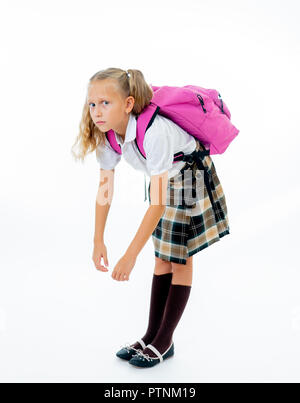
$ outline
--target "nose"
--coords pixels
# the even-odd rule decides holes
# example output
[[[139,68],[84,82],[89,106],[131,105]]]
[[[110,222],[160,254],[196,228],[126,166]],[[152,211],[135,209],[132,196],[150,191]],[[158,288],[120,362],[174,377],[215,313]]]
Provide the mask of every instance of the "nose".
[[[99,105],[97,105],[96,107],[95,105],[94,112],[94,113],[97,118],[102,116],[102,114],[101,109]]]

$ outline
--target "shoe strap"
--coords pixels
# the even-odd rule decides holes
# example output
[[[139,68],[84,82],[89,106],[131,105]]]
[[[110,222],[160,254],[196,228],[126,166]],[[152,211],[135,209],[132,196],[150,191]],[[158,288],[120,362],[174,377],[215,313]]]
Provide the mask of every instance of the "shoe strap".
[[[159,351],[152,345],[150,344],[149,343],[146,347],[153,351],[157,356],[158,357],[159,357],[161,363],[163,360],[163,358]]]
[[[144,350],[146,347],[146,345],[142,339],[139,339],[138,342],[143,348]]]

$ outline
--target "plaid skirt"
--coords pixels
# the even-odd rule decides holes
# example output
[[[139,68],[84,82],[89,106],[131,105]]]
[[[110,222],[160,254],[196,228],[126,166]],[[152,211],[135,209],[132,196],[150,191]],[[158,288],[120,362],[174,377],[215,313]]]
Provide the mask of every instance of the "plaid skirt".
[[[191,256],[218,241],[224,236],[230,233],[229,223],[227,213],[226,199],[213,162],[210,156],[205,153],[205,147],[196,139],[197,147],[193,154],[188,155],[185,160],[188,161],[178,174],[168,180],[166,207],[164,213],[152,234],[152,239],[155,251],[155,256],[167,261],[182,264],[186,264],[186,260]],[[195,153],[202,154],[201,158],[197,157],[198,163],[195,159]],[[149,205],[150,203],[150,184],[149,182],[148,193]],[[188,157],[193,155],[193,159]]]

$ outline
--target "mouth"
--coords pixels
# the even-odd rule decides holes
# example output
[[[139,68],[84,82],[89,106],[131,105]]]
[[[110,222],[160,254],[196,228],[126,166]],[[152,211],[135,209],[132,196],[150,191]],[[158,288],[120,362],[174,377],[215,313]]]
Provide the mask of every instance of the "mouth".
[[[102,121],[97,121],[96,124],[104,124],[106,122]]]

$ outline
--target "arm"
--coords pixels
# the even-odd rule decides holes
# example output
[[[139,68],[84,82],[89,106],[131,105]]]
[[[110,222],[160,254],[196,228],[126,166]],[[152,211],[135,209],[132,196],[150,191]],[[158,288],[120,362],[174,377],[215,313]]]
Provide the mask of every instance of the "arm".
[[[100,182],[97,194],[95,212],[95,226],[94,243],[104,242],[104,231],[107,218],[110,207],[112,202],[114,185],[114,170],[106,170],[100,169]]]
[[[128,248],[125,254],[133,258],[136,258],[152,234],[165,210],[166,204],[166,199],[168,179],[168,170],[163,173],[158,175],[151,176],[150,185],[150,195],[151,203],[134,238]]]

